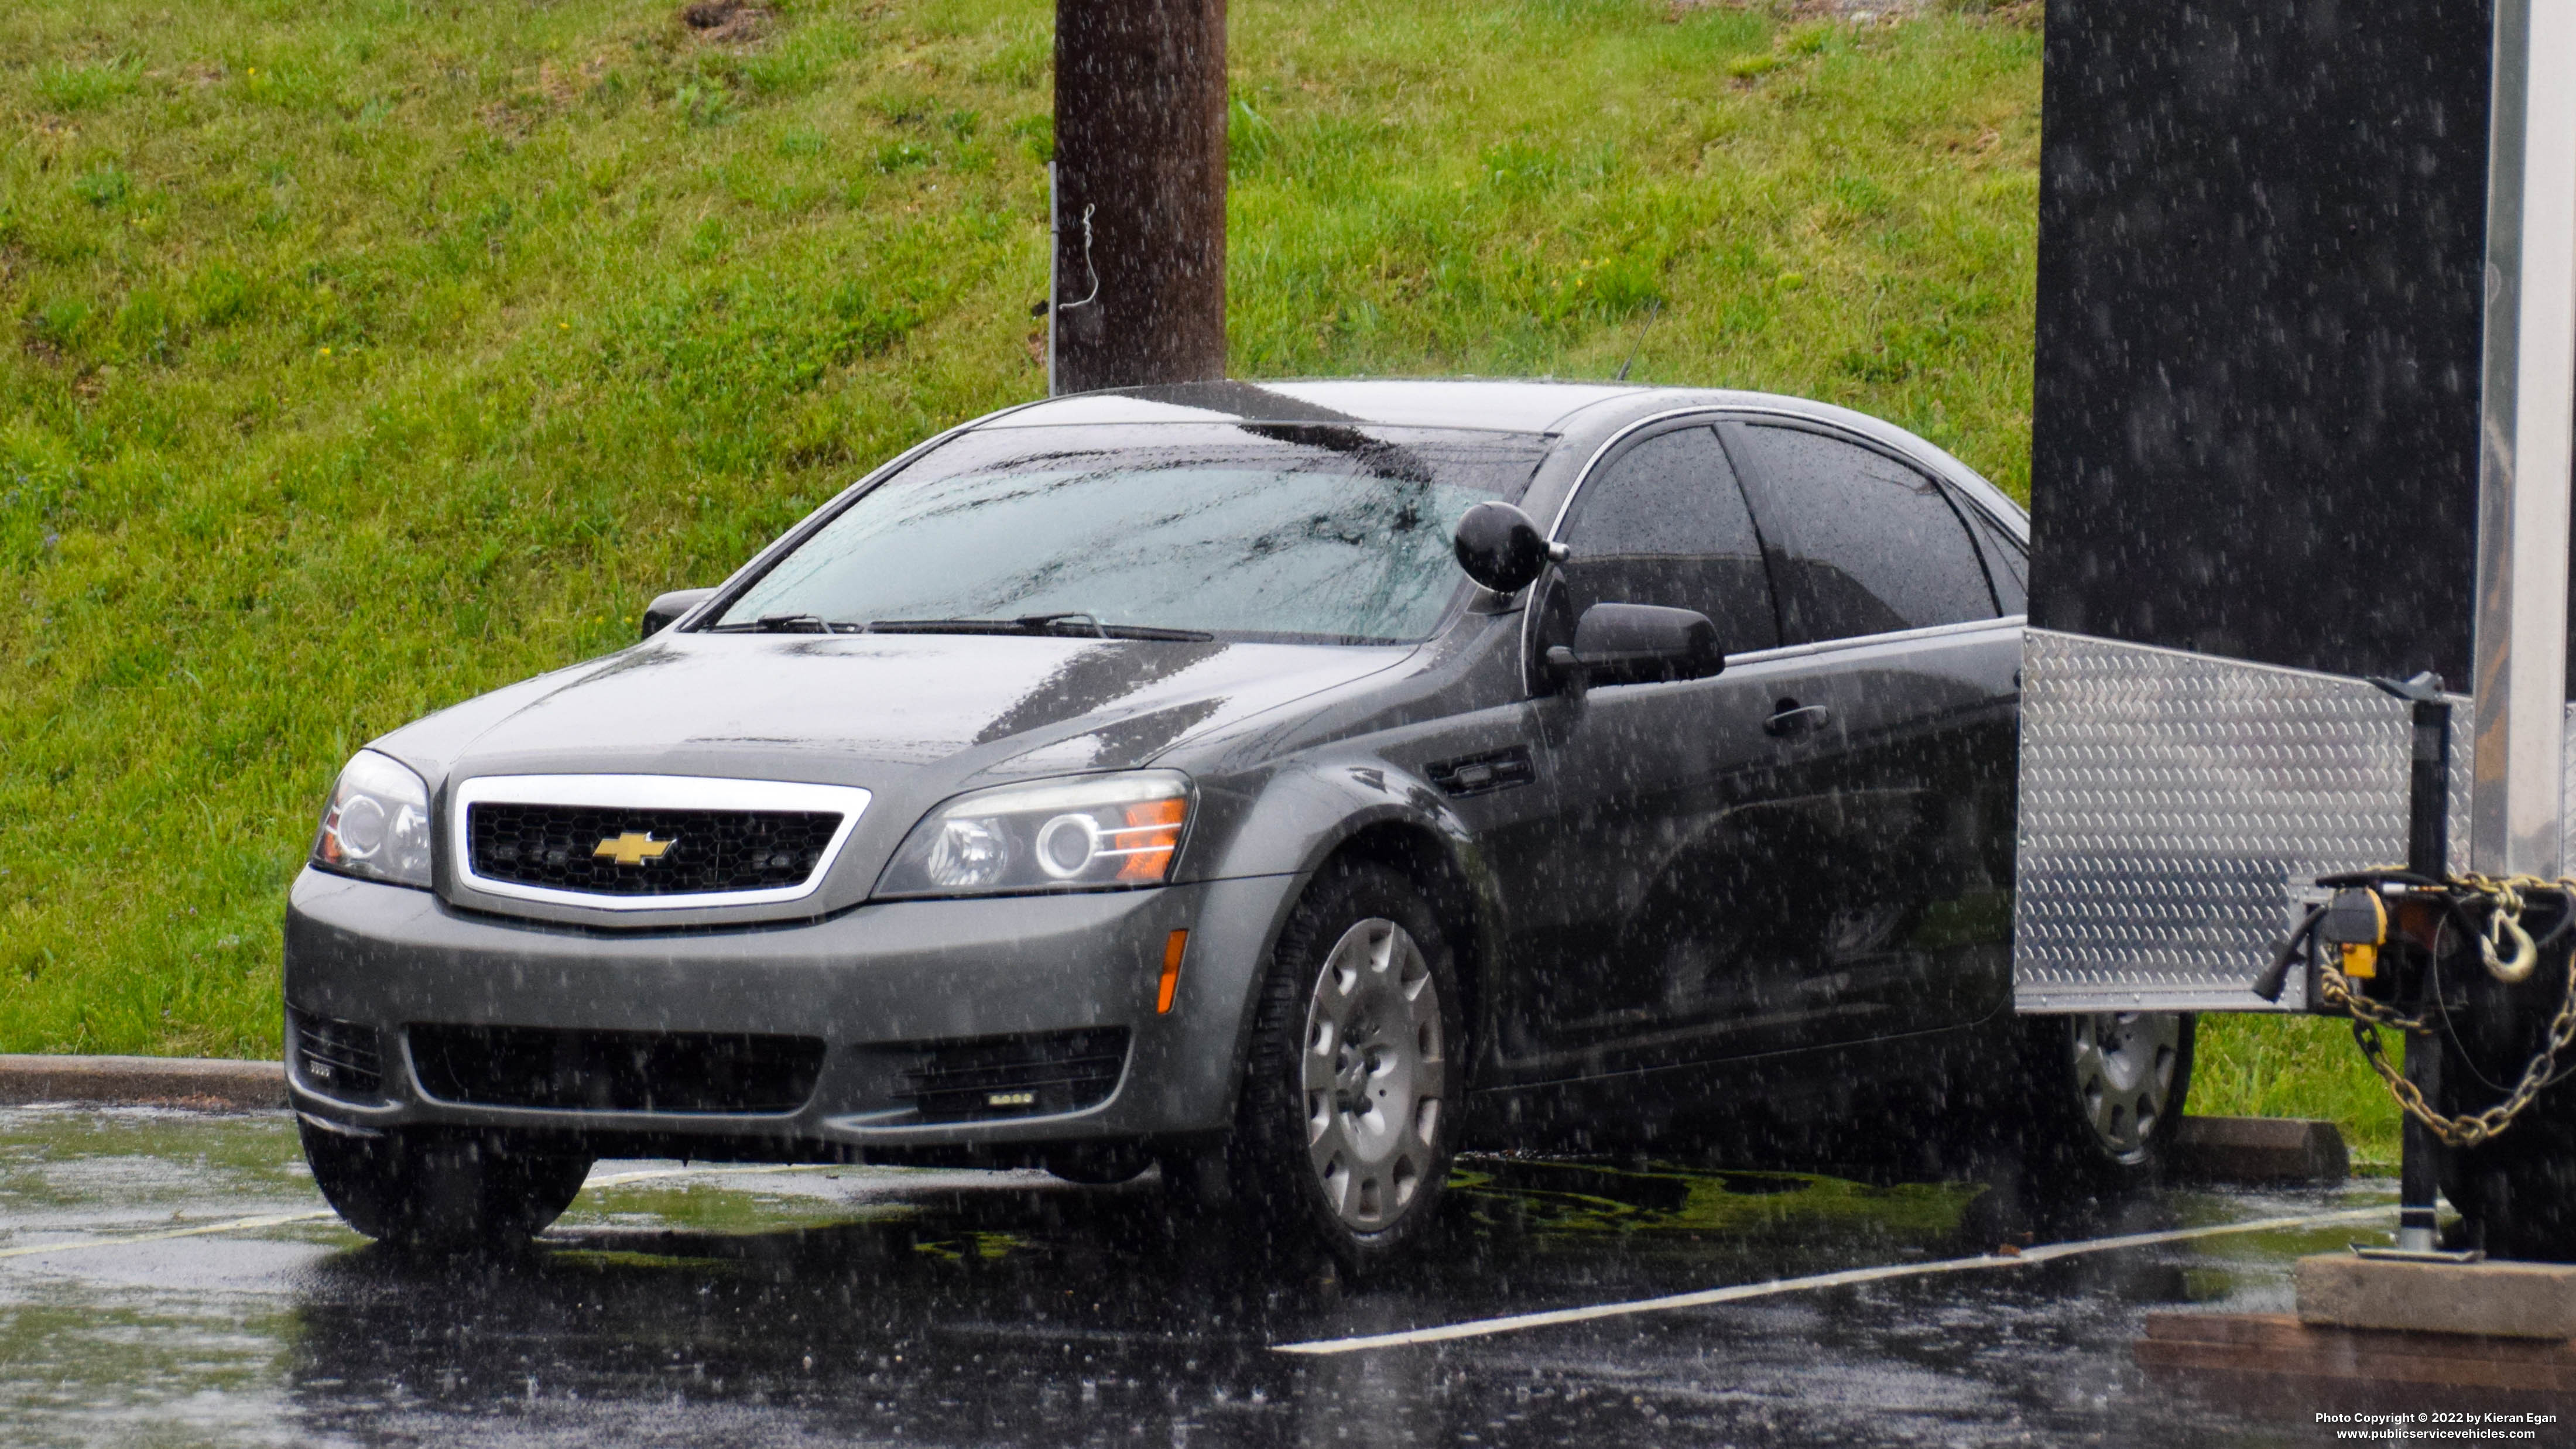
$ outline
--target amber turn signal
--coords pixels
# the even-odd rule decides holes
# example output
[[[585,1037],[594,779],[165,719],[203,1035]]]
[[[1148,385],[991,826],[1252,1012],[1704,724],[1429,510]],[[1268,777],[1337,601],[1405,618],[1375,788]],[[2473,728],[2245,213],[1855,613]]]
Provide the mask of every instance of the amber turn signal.
[[[1125,828],[1114,832],[1118,847],[1125,857],[1117,878],[1132,881],[1158,881],[1164,878],[1178,844],[1187,806],[1185,799],[1173,798],[1130,804],[1125,811]]]

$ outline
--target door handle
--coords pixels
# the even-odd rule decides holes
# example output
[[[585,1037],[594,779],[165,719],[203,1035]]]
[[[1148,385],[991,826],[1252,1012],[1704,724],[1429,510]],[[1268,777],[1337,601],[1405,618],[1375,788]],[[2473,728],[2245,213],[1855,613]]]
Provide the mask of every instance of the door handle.
[[[1777,701],[1776,712],[1767,719],[1763,727],[1766,733],[1776,737],[1785,737],[1820,729],[1829,722],[1830,712],[1825,705],[1799,705],[1793,698]]]

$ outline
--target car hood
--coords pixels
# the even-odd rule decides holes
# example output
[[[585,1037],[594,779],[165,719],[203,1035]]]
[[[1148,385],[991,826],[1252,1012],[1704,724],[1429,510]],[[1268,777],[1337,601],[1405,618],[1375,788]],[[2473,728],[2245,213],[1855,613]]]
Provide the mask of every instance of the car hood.
[[[653,773],[775,779],[887,789],[926,774],[942,794],[978,776],[1008,777],[1139,766],[1189,736],[1391,667],[1414,652],[1410,646],[1344,647],[1262,643],[1133,641],[965,635],[841,636],[669,634],[618,654],[504,691],[390,736],[383,746],[451,782],[475,775],[534,773]]]

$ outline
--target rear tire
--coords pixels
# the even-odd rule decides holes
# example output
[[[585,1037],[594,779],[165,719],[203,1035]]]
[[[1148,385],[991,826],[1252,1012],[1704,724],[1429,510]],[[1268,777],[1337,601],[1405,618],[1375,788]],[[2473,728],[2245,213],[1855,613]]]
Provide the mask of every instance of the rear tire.
[[[372,1137],[355,1136],[298,1122],[305,1157],[326,1200],[353,1229],[370,1238],[407,1247],[446,1252],[504,1247],[523,1242],[554,1221],[572,1203],[595,1160],[587,1155],[538,1151],[503,1134],[435,1135],[397,1129]]]
[[[2024,1022],[2024,1068],[2028,1094],[2023,1122],[2023,1172],[2030,1187],[2041,1197],[2117,1196],[2154,1183],[2183,1115],[2190,1082],[2196,1020],[2190,1014],[2109,1012],[2060,1017],[2036,1017]]]
[[[1229,1173],[1238,1196],[1279,1223],[1316,1239],[1354,1271],[1394,1260],[1417,1244],[1433,1225],[1452,1161],[1466,1062],[1461,1002],[1448,936],[1432,906],[1406,877],[1375,863],[1334,862],[1311,885],[1283,929],[1259,998],[1237,1126],[1228,1147]]]

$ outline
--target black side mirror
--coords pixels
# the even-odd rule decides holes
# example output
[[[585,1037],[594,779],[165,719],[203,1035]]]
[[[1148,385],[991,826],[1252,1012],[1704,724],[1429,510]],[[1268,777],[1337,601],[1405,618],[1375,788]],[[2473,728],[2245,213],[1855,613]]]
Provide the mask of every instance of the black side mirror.
[[[668,627],[715,593],[714,588],[699,588],[666,592],[652,599],[643,613],[641,624],[641,638],[648,639]]]
[[[1599,603],[1588,608],[1577,623],[1573,647],[1556,646],[1547,651],[1547,663],[1560,673],[1580,673],[1587,684],[1604,685],[1695,679],[1716,676],[1724,669],[1725,652],[1712,621],[1693,610],[1623,603]]]
[[[1477,583],[1499,594],[1513,594],[1535,580],[1549,561],[1560,561],[1567,555],[1563,545],[1548,543],[1531,519],[1517,507],[1495,500],[1473,505],[1460,520],[1453,537],[1453,549],[1460,567]]]

